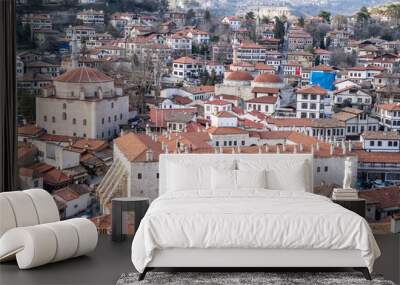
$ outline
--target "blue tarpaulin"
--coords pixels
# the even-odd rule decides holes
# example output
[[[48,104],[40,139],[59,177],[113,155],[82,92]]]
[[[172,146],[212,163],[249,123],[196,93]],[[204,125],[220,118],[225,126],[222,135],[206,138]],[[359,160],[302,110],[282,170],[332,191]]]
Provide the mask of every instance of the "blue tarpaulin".
[[[334,72],[313,71],[312,72],[311,70],[310,79],[310,84],[313,85],[318,85],[323,88],[328,90],[332,90],[334,89],[334,85],[333,84],[335,80],[336,76],[336,73]]]

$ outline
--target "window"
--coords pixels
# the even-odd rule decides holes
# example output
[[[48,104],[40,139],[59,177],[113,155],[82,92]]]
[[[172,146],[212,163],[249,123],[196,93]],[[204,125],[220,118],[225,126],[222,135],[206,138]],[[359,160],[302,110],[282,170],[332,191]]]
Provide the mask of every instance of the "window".
[[[382,141],[378,141],[377,144],[378,146],[382,146]]]
[[[375,145],[375,141],[370,141],[369,144],[370,146],[374,146]]]
[[[102,123],[104,126],[105,121],[104,117],[103,119],[102,117]]]
[[[325,166],[324,169],[325,172],[328,172],[328,166]]]
[[[393,145],[392,141],[388,141],[388,146],[391,147],[392,147],[392,143]]]
[[[62,118],[63,120],[67,120],[67,115],[64,111],[62,114]]]
[[[321,170],[321,168],[319,167],[317,167],[317,172],[318,174]]]
[[[138,173],[137,178],[138,176],[138,180],[142,179],[142,173]]]
[[[66,103],[63,103],[63,109],[66,109]]]
[[[56,120],[55,116],[52,116],[52,122],[55,123],[56,121]]]
[[[111,108],[114,108],[114,102],[111,102]]]
[[[86,126],[87,124],[87,120],[85,119],[83,119],[83,125]]]
[[[159,179],[159,173],[156,173],[156,178]]]
[[[47,117],[46,114],[43,118],[44,122],[47,122]]]
[[[72,122],[75,126],[76,122],[76,120],[77,119],[73,118]]]

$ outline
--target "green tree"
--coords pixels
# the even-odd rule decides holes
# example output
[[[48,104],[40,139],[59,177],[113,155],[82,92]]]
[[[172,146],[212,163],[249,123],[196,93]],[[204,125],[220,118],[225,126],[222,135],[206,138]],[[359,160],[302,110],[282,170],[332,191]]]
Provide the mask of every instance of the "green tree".
[[[328,23],[330,23],[331,13],[327,12],[328,11],[321,10],[318,16],[325,20]]]
[[[195,17],[195,11],[193,9],[189,9],[186,14],[186,24],[193,24],[193,21]]]
[[[211,20],[211,14],[209,10],[206,10],[204,16],[204,18],[206,22],[210,22]]]
[[[256,19],[255,18],[255,15],[253,11],[250,11],[246,13],[245,18],[247,21],[252,20]]]
[[[207,84],[210,85],[215,85],[217,81],[217,78],[216,73],[214,69],[212,69],[211,74],[209,77]]]
[[[261,20],[262,23],[267,24],[271,22],[269,21],[271,21],[269,17],[265,16],[263,16]]]
[[[305,23],[305,19],[302,15],[298,20],[298,26],[303,27],[304,27]]]
[[[35,112],[36,108],[35,101],[35,96],[30,92],[26,90],[18,90],[17,95],[17,113],[18,115],[22,115],[28,121],[34,121],[35,119]]]
[[[364,5],[360,10],[361,11],[357,12],[356,17],[357,24],[361,25],[366,23],[369,22],[370,18],[371,18],[370,14],[368,10]]]
[[[276,39],[280,39],[282,43],[285,33],[285,28],[284,23],[279,17],[275,17],[275,25],[273,30],[274,34],[274,36]]]

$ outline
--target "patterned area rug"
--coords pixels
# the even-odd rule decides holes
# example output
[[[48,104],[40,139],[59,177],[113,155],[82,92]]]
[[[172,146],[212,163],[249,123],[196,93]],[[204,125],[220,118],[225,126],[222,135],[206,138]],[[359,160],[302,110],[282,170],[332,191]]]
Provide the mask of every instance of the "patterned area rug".
[[[248,284],[282,285],[296,285],[300,284],[315,285],[357,285],[361,284],[376,285],[395,285],[395,283],[383,279],[382,277],[373,275],[373,281],[366,280],[360,272],[320,272],[316,273],[308,272],[253,272],[148,272],[144,280],[138,281],[138,273],[133,273],[123,274],[117,282],[117,285],[138,285],[155,284],[159,285],[168,284],[174,285],[199,284],[226,285],[244,285]]]

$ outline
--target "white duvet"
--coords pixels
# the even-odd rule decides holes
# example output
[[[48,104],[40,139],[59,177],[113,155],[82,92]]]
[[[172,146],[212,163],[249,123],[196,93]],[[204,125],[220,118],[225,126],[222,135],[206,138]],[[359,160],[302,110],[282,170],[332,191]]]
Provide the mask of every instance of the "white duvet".
[[[165,194],[154,201],[142,221],[133,240],[132,249],[132,261],[136,269],[141,273],[152,258],[155,249],[176,248],[225,248],[322,249],[359,249],[367,266],[371,272],[374,261],[381,254],[367,222],[357,214],[345,209],[322,196],[304,192],[277,191],[267,190],[242,190],[229,193],[210,194],[187,191],[183,192]]]

